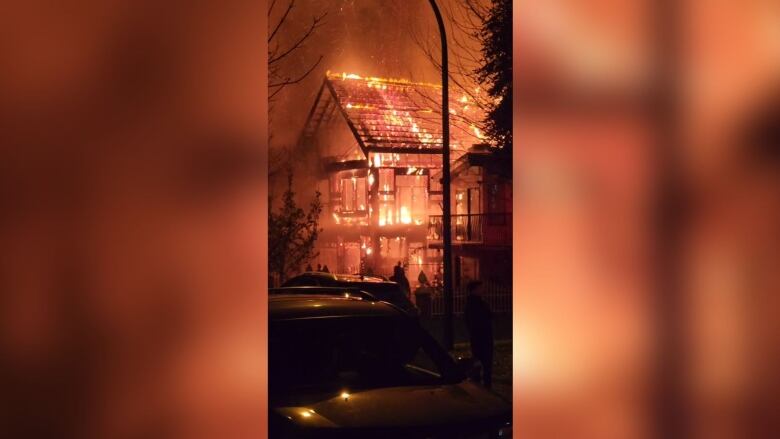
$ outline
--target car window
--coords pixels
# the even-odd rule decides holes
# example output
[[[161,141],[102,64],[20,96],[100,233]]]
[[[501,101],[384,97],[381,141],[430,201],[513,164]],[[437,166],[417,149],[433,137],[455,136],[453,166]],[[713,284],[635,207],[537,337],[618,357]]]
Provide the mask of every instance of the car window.
[[[359,389],[425,384],[440,382],[441,378],[415,368],[420,368],[444,375],[453,364],[444,351],[430,344],[432,339],[423,336],[420,328],[401,318],[372,316],[325,319],[309,319],[274,322],[269,326],[269,379],[271,396],[288,395],[297,391],[335,392],[342,388]]]

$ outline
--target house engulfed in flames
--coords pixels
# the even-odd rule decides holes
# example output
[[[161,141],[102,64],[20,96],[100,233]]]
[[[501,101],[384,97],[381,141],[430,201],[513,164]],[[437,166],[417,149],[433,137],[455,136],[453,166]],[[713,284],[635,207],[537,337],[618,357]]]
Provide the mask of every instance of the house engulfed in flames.
[[[415,284],[421,269],[432,282],[440,272],[441,247],[428,244],[432,218],[442,215],[442,187],[440,182],[442,165],[441,86],[400,80],[327,73],[300,137],[301,146],[308,151],[314,149],[322,166],[318,171],[326,206],[324,211],[323,232],[318,241],[319,263],[327,265],[332,272],[389,274],[400,260],[407,268],[407,275]],[[455,96],[450,103],[451,122],[450,135],[451,160],[455,162],[475,146],[483,142],[481,133],[473,122],[483,119],[483,113],[468,96]]]

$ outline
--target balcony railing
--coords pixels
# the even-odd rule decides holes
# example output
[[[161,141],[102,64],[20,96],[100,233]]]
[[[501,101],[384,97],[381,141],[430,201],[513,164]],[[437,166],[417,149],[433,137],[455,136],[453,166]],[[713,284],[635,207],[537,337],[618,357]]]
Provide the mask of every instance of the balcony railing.
[[[481,214],[452,215],[451,220],[452,240],[454,244],[463,243],[476,243],[488,245],[511,245],[512,239],[512,213],[488,213]],[[429,241],[437,242],[443,240],[443,217],[439,215],[429,216],[428,233],[427,237]]]

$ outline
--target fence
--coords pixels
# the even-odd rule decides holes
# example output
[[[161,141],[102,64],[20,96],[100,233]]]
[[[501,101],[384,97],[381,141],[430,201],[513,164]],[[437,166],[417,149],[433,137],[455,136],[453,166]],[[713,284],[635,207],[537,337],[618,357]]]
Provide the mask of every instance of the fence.
[[[511,286],[485,282],[482,287],[482,298],[486,301],[490,308],[495,313],[510,313],[512,310],[512,293]],[[463,313],[465,306],[467,292],[464,286],[453,291],[453,310],[454,314],[458,315]],[[442,289],[434,289],[431,299],[431,313],[435,316],[439,316],[444,314],[444,303]]]

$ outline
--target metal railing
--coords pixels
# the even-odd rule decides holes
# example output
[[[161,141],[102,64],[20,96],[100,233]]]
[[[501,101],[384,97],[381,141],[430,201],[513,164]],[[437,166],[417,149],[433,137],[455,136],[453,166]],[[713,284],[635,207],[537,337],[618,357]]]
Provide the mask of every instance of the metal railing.
[[[512,291],[510,286],[485,282],[482,287],[482,291],[481,296],[487,303],[493,313],[512,313]],[[454,314],[459,315],[463,314],[466,302],[467,292],[465,287],[455,289],[453,297],[454,300],[453,307]],[[431,298],[431,315],[436,316],[440,316],[444,314],[444,306],[443,295],[440,289],[434,289]]]
[[[512,213],[488,213],[481,214],[452,215],[451,220],[453,243],[481,243],[489,245],[511,245],[512,235]],[[429,241],[441,241],[443,232],[443,217],[439,215],[430,215],[429,220],[427,237]]]

